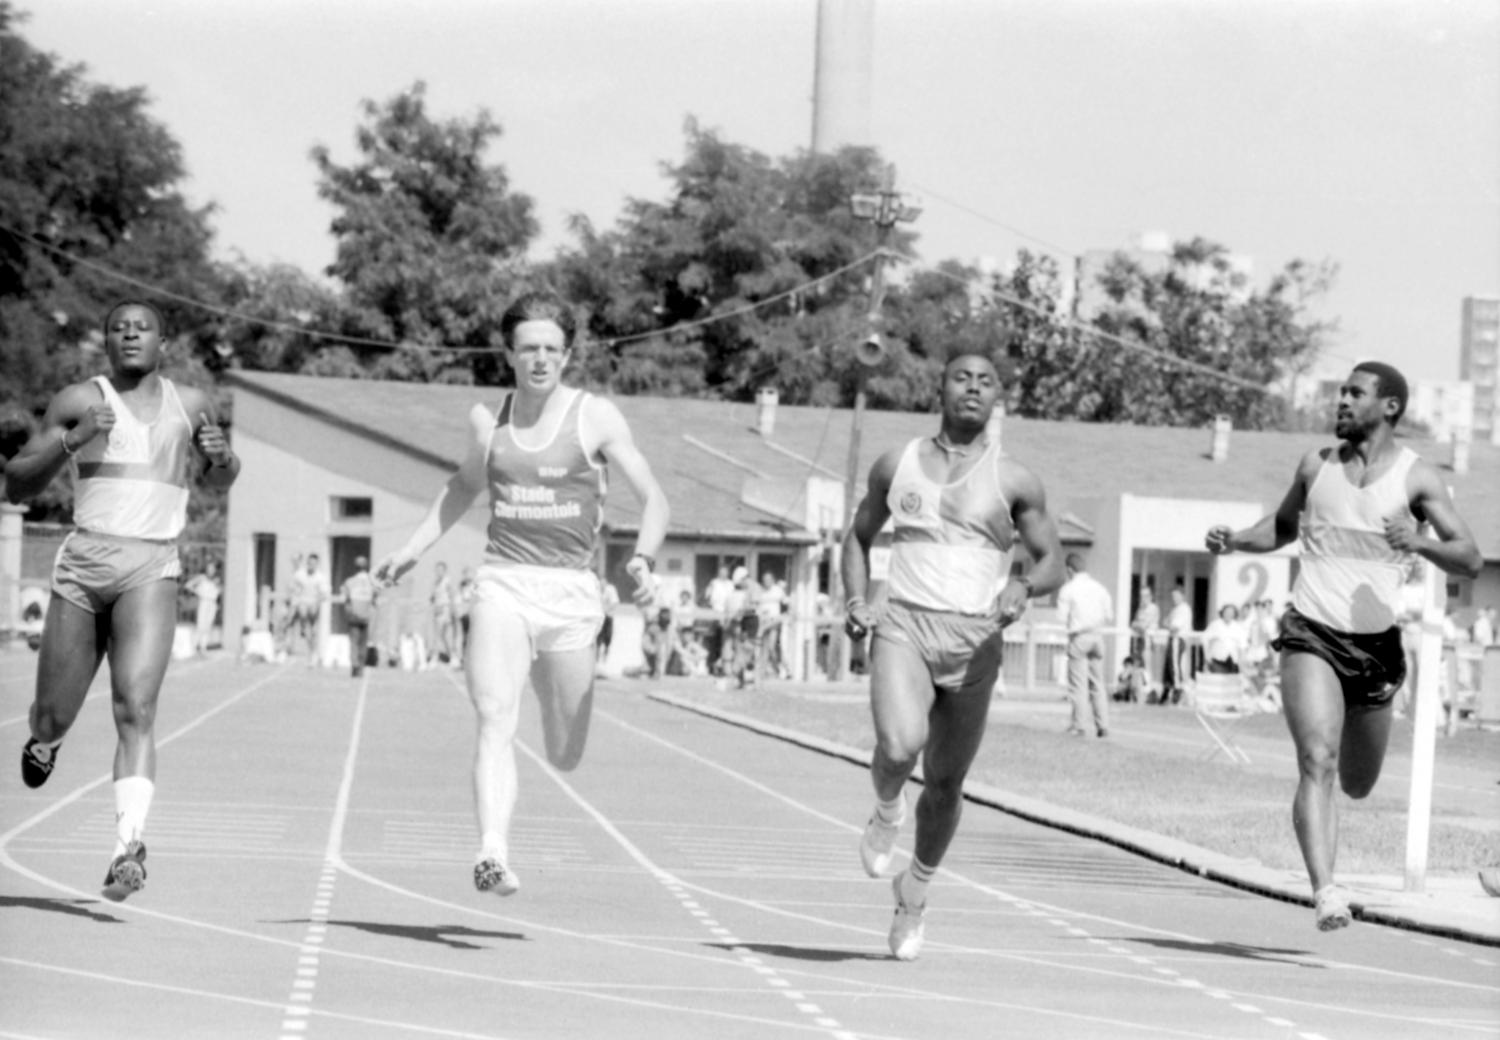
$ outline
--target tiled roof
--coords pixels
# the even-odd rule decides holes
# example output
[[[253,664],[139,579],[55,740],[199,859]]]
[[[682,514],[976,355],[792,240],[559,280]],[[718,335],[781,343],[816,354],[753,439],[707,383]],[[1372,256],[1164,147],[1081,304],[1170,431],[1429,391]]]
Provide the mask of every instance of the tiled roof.
[[[750,477],[763,487],[799,489],[810,474],[841,481],[847,467],[851,428],[851,411],[779,405],[769,441],[756,432],[757,405],[703,400],[620,396],[615,399],[671,502],[673,532],[731,538],[785,536],[801,541],[810,536],[757,498],[755,506],[744,502],[741,491]],[[1226,462],[1211,461],[1209,429],[1043,421],[1007,416],[1002,435],[1005,448],[1042,477],[1054,512],[1065,513],[1073,503],[1123,494],[1214,501],[1258,501],[1272,509],[1288,487],[1299,459],[1310,449],[1333,442],[1331,435],[1233,430]],[[452,464],[462,445],[467,414],[474,401],[497,400],[503,391],[493,388],[330,378],[238,371],[231,374],[231,384],[368,435],[441,464]],[[1435,441],[1405,441],[1437,467],[1453,489],[1459,510],[1473,528],[1486,560],[1500,560],[1500,446],[1473,443],[1468,473],[1450,471],[1451,448]],[[881,451],[937,430],[935,414],[866,411],[861,427],[860,481]],[[606,504],[606,521],[614,528],[631,529],[639,509],[626,483],[616,480]],[[788,500],[783,511],[800,516],[800,504]]]

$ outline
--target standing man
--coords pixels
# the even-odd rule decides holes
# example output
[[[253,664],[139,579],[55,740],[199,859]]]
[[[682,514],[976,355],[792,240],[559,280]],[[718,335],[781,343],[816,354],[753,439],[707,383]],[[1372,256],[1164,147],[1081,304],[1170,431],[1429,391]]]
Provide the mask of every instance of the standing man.
[[[1066,581],[1058,593],[1058,608],[1067,631],[1068,674],[1072,705],[1069,735],[1086,736],[1089,728],[1094,729],[1100,739],[1108,736],[1108,697],[1103,678],[1104,632],[1114,621],[1112,597],[1103,585],[1087,573],[1083,557],[1077,553],[1068,553],[1065,559]],[[1092,708],[1092,727],[1085,728],[1085,721],[1090,704]]]
[[[949,358],[942,374],[940,431],[883,454],[873,466],[842,555],[847,633],[857,641],[873,628],[870,692],[876,743],[870,772],[877,801],[860,843],[861,863],[872,878],[885,874],[905,813],[904,786],[920,759],[924,786],[916,807],[916,838],[910,867],[894,879],[895,913],[887,941],[895,958],[913,960],[923,944],[927,888],[958,828],[963,782],[980,745],[1001,660],[1003,629],[1023,614],[1028,598],[1056,590],[1062,577],[1061,547],[1039,478],[988,441],[984,431],[1002,387],[996,365],[987,354],[963,350]],[[870,547],[888,520],[894,521],[887,605],[878,618],[867,603]],[[1028,574],[1011,578],[1011,559],[1018,540],[1034,562]]]
[[[346,625],[348,632],[351,675],[356,678],[361,677],[366,664],[369,642],[369,629],[374,617],[377,594],[377,587],[369,572],[367,557],[361,555],[354,559],[354,571],[341,585],[339,597],[343,604]]]
[[[433,643],[429,650],[429,663],[437,661],[458,667],[463,663],[457,648],[456,623],[456,594],[452,580],[448,575],[446,563],[439,561],[434,566],[434,583],[429,598],[433,630]]]
[[[323,604],[331,598],[329,580],[320,567],[320,557],[316,554],[309,554],[305,559],[303,567],[293,571],[290,584],[291,627],[304,641],[308,656],[308,667],[317,667],[322,661],[322,642],[321,621]]]
[[[1139,591],[1139,603],[1131,623],[1131,653],[1135,655],[1143,667],[1147,680],[1148,695],[1143,701],[1150,699],[1150,692],[1161,676],[1162,658],[1152,643],[1160,623],[1160,609],[1155,601],[1152,587],[1142,581]]]
[[[207,655],[213,625],[218,615],[219,600],[222,590],[218,580],[218,564],[209,560],[200,572],[187,582],[186,590],[195,597],[194,649],[197,655]]]
[[[1403,679],[1404,661],[1398,618],[1403,582],[1416,554],[1450,574],[1477,576],[1483,562],[1471,533],[1455,509],[1437,470],[1395,440],[1394,432],[1408,401],[1407,383],[1397,369],[1376,361],[1356,365],[1340,390],[1334,428],[1340,444],[1311,451],[1302,460],[1278,510],[1239,532],[1222,525],[1209,529],[1205,545],[1214,553],[1273,551],[1301,535],[1301,568],[1279,634],[1283,707],[1298,756],[1299,781],[1293,804],[1293,824],[1314,892],[1317,927],[1326,931],[1344,927],[1352,920],[1347,893],[1333,881],[1338,832],[1333,778],[1351,798],[1362,799],[1372,791],[1382,768],[1391,724],[1392,700]],[[1420,533],[1420,524],[1429,524],[1436,538]]]
[[[468,687],[478,720],[473,782],[480,846],[472,878],[478,891],[509,896],[520,884],[509,864],[508,834],[517,793],[514,741],[523,690],[529,678],[539,700],[547,757],[555,768],[571,771],[583,755],[591,713],[597,635],[603,619],[602,596],[595,566],[609,465],[617,468],[644,506],[634,553],[625,568],[635,583],[634,601],[645,607],[654,599],[654,556],[665,536],[669,506],[622,414],[613,402],[561,384],[561,376],[572,355],[577,324],[567,304],[553,293],[535,292],[519,297],[502,316],[501,331],[517,387],[502,398],[494,415],[480,404],[470,411],[467,444],[461,463],[403,547],[380,564],[375,575],[384,583],[396,582],[468,509],[480,492],[489,488],[490,514],[486,555],[477,572],[471,622],[474,638],[466,659]]]
[[[146,876],[143,830],[154,792],[156,705],[175,637],[180,563],[176,541],[185,523],[191,477],[220,489],[231,485],[240,469],[204,391],[172,383],[159,373],[165,349],[163,318],[151,304],[128,300],[115,306],[105,318],[105,341],[111,373],[68,386],[51,399],[40,429],[5,469],[7,499],[16,504],[38,495],[67,464],[73,467],[75,525],[58,551],[43,636],[28,740],[22,753],[22,778],[28,787],[40,787],[54,771],[61,742],[77,717],[101,660],[109,657],[117,745],[113,764],[116,834],[114,853],[103,883],[103,896],[117,902],[143,887]]]

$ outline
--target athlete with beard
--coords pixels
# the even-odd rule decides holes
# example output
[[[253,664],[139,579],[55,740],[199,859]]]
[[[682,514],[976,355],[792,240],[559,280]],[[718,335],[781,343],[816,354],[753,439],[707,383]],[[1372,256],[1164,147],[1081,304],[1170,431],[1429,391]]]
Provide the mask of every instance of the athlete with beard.
[[[1405,665],[1398,619],[1403,583],[1416,555],[1449,573],[1477,577],[1483,561],[1471,532],[1457,513],[1438,471],[1395,440],[1395,430],[1408,402],[1407,382],[1395,368],[1377,361],[1357,364],[1340,390],[1334,430],[1340,444],[1315,450],[1304,457],[1278,510],[1242,531],[1218,524],[1207,533],[1206,546],[1212,553],[1271,552],[1301,536],[1301,568],[1274,647],[1279,650],[1283,707],[1297,752],[1299,780],[1293,804],[1293,825],[1310,878],[1319,929],[1329,931],[1347,926],[1353,918],[1347,892],[1333,881],[1338,834],[1333,778],[1352,799],[1367,797],[1379,777],[1388,744],[1394,695],[1404,681]],[[1431,537],[1419,529],[1430,524]]]

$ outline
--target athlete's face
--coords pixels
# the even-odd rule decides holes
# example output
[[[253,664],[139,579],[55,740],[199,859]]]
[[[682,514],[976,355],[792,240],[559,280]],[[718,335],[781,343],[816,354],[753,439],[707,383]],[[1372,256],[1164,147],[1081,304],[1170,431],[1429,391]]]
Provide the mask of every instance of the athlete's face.
[[[993,363],[986,358],[976,355],[964,355],[950,362],[945,368],[942,392],[942,403],[945,420],[954,425],[964,427],[983,427],[988,421],[1001,389],[999,375]]]
[[[534,320],[519,323],[513,330],[508,354],[509,360],[515,372],[518,389],[542,393],[548,393],[557,386],[570,355],[563,329],[551,320]]]
[[[1384,421],[1388,407],[1396,407],[1393,399],[1380,397],[1378,393],[1379,379],[1373,372],[1357,371],[1352,373],[1340,389],[1335,421],[1335,434],[1342,440],[1362,441]]]
[[[117,308],[109,315],[106,328],[106,351],[112,366],[116,372],[142,374],[155,370],[159,365],[162,349],[161,330],[155,314],[150,308],[134,305],[128,305]]]

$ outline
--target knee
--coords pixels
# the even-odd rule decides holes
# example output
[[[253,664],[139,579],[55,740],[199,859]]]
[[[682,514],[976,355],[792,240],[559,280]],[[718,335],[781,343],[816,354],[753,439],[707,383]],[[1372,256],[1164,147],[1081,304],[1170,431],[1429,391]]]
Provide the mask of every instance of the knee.
[[[960,775],[951,777],[924,777],[924,787],[921,799],[931,809],[940,813],[952,812],[962,805],[964,776]]]
[[[1320,742],[1299,750],[1298,759],[1299,770],[1302,776],[1320,783],[1330,783],[1338,768],[1339,757],[1337,748],[1327,743]]]
[[[1379,769],[1359,769],[1348,768],[1340,770],[1340,788],[1350,799],[1361,800],[1368,796],[1374,788],[1379,777]]]
[[[114,708],[114,713],[117,729],[122,732],[148,733],[153,729],[156,711],[154,703],[130,698],[123,698],[116,701]]]
[[[549,749],[548,758],[550,764],[560,772],[572,772],[577,768],[583,756],[583,749],[579,747],[568,746],[560,749],[554,750]]]
[[[908,771],[915,767],[920,751],[920,745],[908,735],[892,733],[878,735],[875,750],[876,759],[893,768]]]

